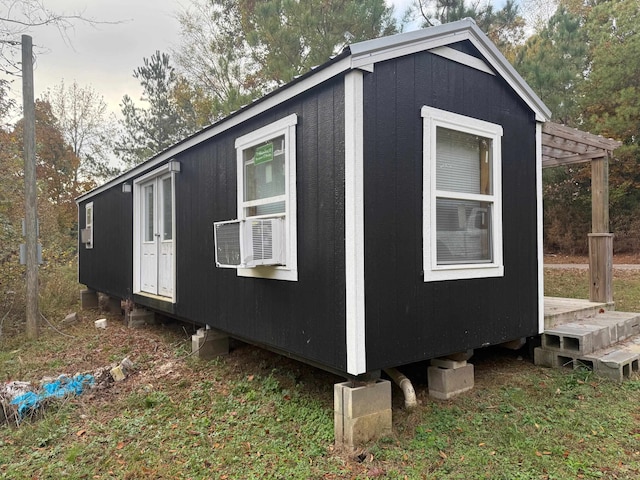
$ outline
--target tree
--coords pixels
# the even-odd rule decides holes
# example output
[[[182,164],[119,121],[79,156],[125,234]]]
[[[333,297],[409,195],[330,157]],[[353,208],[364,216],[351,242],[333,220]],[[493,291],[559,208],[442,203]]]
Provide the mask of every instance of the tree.
[[[223,0],[192,0],[188,8],[178,13],[178,19],[181,25],[182,40],[178,49],[174,50],[173,54],[182,73],[189,83],[208,92],[214,106],[213,119],[225,116],[259,95],[257,80],[257,67],[251,60],[243,33],[239,6],[234,2]]]
[[[148,108],[138,107],[128,95],[124,96],[121,106],[123,117],[121,124],[121,134],[114,144],[114,152],[129,166],[135,165],[160,152],[196,130],[198,126],[193,123],[198,116],[198,110],[191,101],[191,93],[198,94],[195,90],[185,94],[185,90],[189,89],[188,85],[181,81],[170,61],[170,55],[158,51],[150,57],[143,60],[144,65],[134,70],[134,77],[139,80],[143,89],[141,100],[147,104]]]
[[[91,86],[82,87],[75,81],[70,85],[65,85],[63,80],[60,84],[48,90],[43,99],[51,105],[52,113],[58,121],[59,130],[63,133],[66,142],[80,161],[74,175],[74,181],[104,181],[118,174],[118,168],[112,165],[110,154],[110,144],[115,134],[115,125],[109,117],[106,102]]]
[[[74,249],[76,241],[75,231],[77,211],[74,198],[87,189],[85,184],[75,181],[74,176],[79,160],[66,142],[48,102],[37,99],[35,104],[36,126],[36,156],[37,184],[39,199],[38,203],[41,237],[46,248],[60,252]],[[0,174],[3,179],[0,190],[0,216],[6,223],[4,234],[9,235],[12,241],[8,242],[7,258],[17,261],[14,256],[21,238],[20,218],[24,215],[23,172],[23,147],[22,138],[24,121],[20,119],[11,130],[0,130]]]
[[[516,68],[553,111],[555,120],[595,133],[621,140],[624,144],[617,151],[609,166],[610,204],[610,217],[611,229],[616,235],[615,247],[618,251],[637,250],[640,221],[638,214],[640,207],[640,147],[638,137],[638,126],[640,122],[640,38],[639,33],[640,4],[635,0],[616,0],[585,2],[581,0],[562,0],[555,14],[544,28],[528,40],[516,60]],[[544,172],[545,198],[545,244],[571,251],[584,252],[586,248],[585,234],[589,231],[590,201],[590,165],[574,167],[560,168]]]
[[[610,199],[612,231],[616,233],[616,247],[621,248],[637,249],[640,226],[638,211],[640,207],[640,74],[640,5],[637,0],[616,0],[597,3],[589,12],[585,25],[590,47],[585,80],[577,91],[583,113],[584,126],[592,132],[623,141],[623,146],[616,151],[616,157],[610,164]]]
[[[520,9],[525,20],[525,22],[529,30],[537,33],[547,25],[551,17],[556,13],[558,6],[558,0],[528,0],[520,2]]]
[[[21,42],[20,37],[35,28],[45,26],[55,26],[64,40],[69,40],[67,33],[73,26],[75,22],[86,22],[92,24],[113,22],[98,22],[84,17],[79,13],[68,14],[55,12],[46,6],[44,0],[0,0],[0,71],[13,75],[18,75],[20,71],[19,59]]]
[[[327,61],[342,50],[347,43],[394,33],[397,28],[390,9],[383,0],[350,1],[346,0],[308,0],[304,2],[293,0],[191,0],[190,6],[177,15],[182,27],[182,40],[180,46],[174,53],[178,65],[189,82],[211,93],[213,97],[214,117],[219,118],[312,68]]]
[[[309,0],[304,2],[293,0],[271,0],[261,2],[247,1],[239,2],[242,25],[252,56],[260,71],[260,78],[272,85],[276,85],[289,82],[295,77],[328,60],[332,55],[336,55],[349,43],[383,36],[397,32],[391,9],[382,1]]]
[[[469,3],[465,0],[415,0],[414,10],[418,10],[423,19],[423,27],[427,27],[456,21],[468,17],[473,18],[481,30],[485,32],[507,58],[512,60],[515,54],[515,48],[524,40],[524,20],[520,15],[517,0],[507,0],[501,10],[495,10],[493,3],[487,0],[483,3]]]
[[[0,78],[0,130],[6,127],[5,122],[9,115],[15,104],[14,100],[10,98],[9,93],[9,81]]]
[[[528,39],[517,55],[514,64],[516,69],[552,111],[554,120],[564,124],[577,127],[580,123],[581,111],[578,101],[577,89],[583,81],[588,62],[587,34],[582,25],[584,20],[578,15],[569,12],[562,4],[542,30]]]

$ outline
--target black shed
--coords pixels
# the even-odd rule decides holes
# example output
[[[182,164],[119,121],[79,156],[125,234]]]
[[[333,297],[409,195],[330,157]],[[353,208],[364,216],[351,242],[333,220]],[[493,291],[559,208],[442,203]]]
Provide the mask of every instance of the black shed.
[[[79,216],[79,281],[87,287],[173,317],[195,322],[350,377],[538,334],[543,330],[541,161],[542,126],[550,112],[471,19],[462,21],[351,45],[332,60],[179,143],[111,181],[78,198]]]

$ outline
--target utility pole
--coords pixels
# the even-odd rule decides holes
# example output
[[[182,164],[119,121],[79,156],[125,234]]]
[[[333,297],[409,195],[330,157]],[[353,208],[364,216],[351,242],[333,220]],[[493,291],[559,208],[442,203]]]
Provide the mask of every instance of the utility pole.
[[[37,230],[37,202],[35,134],[35,117],[33,67],[32,40],[31,36],[22,35],[22,67],[24,132],[23,136],[24,146],[25,207],[26,276],[26,331],[28,339],[37,339],[39,334],[38,281]]]

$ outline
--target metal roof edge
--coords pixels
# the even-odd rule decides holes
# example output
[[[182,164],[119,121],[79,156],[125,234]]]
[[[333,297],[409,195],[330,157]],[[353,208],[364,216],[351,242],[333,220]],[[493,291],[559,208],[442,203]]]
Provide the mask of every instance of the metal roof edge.
[[[354,57],[360,57],[391,48],[395,48],[407,44],[417,43],[426,40],[438,37],[450,36],[477,26],[474,20],[470,18],[466,18],[458,21],[430,27],[423,29],[411,31],[364,41],[349,45],[349,49]]]
[[[234,112],[172,145],[140,164],[124,172],[112,179],[75,198],[76,205],[112,187],[148,171],[169,160],[176,155],[203,141],[213,137],[224,131],[237,125],[251,116],[261,113],[265,110],[283,102],[325,81],[350,69],[351,65],[349,60],[350,52],[347,46],[340,54],[323,64],[310,70],[301,76],[244,106]]]
[[[477,48],[481,45],[483,49],[479,48],[481,52],[498,72],[525,101],[536,114],[536,119],[543,122],[550,121],[552,115],[551,111],[544,103],[496,46],[478,26],[474,22],[470,29],[472,33],[472,41]]]
[[[467,39],[471,41],[494,69],[498,72],[535,113],[537,121],[549,121],[551,117],[551,112],[548,108],[487,36],[477,25],[473,19],[466,18],[461,20],[428,28],[360,42],[349,46],[352,56],[352,65],[360,66],[370,59],[375,62],[382,52],[397,50],[414,46],[414,51],[419,49],[422,44],[426,51],[440,44],[445,45]]]

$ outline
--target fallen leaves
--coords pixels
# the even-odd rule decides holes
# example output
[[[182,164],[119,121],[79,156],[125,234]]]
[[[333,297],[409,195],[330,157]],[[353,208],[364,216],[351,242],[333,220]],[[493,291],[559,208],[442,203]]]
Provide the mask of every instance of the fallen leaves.
[[[552,455],[552,452],[550,451],[545,451],[539,452],[541,451],[537,451],[535,452],[536,456],[540,457],[544,456],[548,456]]]

